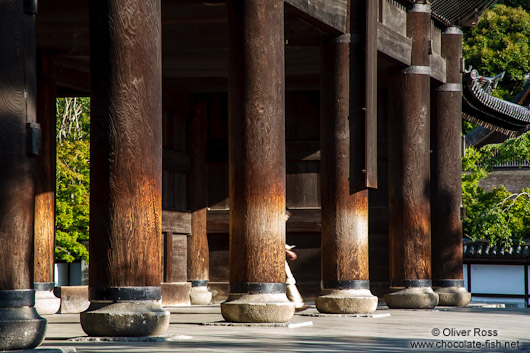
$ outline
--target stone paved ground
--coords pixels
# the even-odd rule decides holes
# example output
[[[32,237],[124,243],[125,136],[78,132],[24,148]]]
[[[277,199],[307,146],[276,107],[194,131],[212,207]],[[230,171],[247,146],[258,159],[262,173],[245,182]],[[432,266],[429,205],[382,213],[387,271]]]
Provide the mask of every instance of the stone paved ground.
[[[309,316],[318,313],[314,307],[295,315],[290,326],[277,327],[212,324],[222,322],[219,305],[168,308],[172,313],[170,327],[164,336],[145,342],[118,340],[107,342],[90,341],[84,334],[79,323],[79,315],[72,314],[47,316],[48,328],[45,342],[38,351],[53,347],[73,347],[79,352],[225,352],[233,353],[248,352],[466,352],[530,352],[530,309],[507,309],[476,307],[464,308],[438,308],[434,310],[391,310],[381,306],[374,317],[351,317]],[[411,345],[422,343],[433,347],[412,349]]]

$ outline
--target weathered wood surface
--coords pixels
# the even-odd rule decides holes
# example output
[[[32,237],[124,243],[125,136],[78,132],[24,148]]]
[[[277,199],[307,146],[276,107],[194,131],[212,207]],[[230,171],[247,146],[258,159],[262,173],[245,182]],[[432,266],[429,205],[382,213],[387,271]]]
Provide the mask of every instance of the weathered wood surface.
[[[163,246],[162,257],[162,268],[163,272],[162,281],[167,283],[171,282],[172,275],[173,259],[173,234],[170,232],[163,232],[162,241],[163,241],[162,248]]]
[[[186,266],[187,260],[187,242],[188,236],[181,234],[174,234],[169,232],[163,234],[162,268],[162,281],[167,283],[178,282],[186,282],[187,280]]]
[[[365,11],[365,87],[365,167],[365,186],[372,188],[377,188],[378,184],[378,175],[377,171],[378,167],[377,158],[377,82],[378,50],[377,46],[378,40],[377,35],[378,23],[377,19],[378,5],[377,0],[366,0]],[[351,13],[350,16],[356,23],[360,20],[354,19],[355,15]]]
[[[163,149],[163,168],[180,172],[188,172],[190,168],[190,155],[186,153],[178,151],[167,149]]]
[[[432,265],[433,279],[463,279],[463,266],[462,240],[463,232],[460,212],[462,206],[461,171],[461,150],[460,125],[462,110],[462,92],[442,90],[448,85],[436,89],[433,96],[435,100],[432,125],[431,126],[431,147],[433,151],[431,155],[431,184],[432,246]],[[461,84],[460,59],[462,55],[462,33],[442,34],[442,54],[447,62],[447,79],[449,83]]]
[[[163,150],[162,199],[163,209],[174,210],[187,210],[187,186],[188,180],[187,173],[189,169],[190,160],[187,152],[186,131],[186,121],[191,114],[190,99],[189,94],[176,90],[164,80],[163,85],[163,107],[162,122],[163,126],[162,135]]]
[[[42,135],[41,154],[37,157],[36,166],[37,170],[35,182],[35,222],[34,277],[34,282],[54,282],[55,213],[56,165],[56,88],[54,82],[49,79],[50,63],[49,58],[46,53],[40,53],[39,57],[37,108],[37,121],[41,127]]]
[[[229,122],[230,208],[230,280],[231,284],[248,282],[269,283],[283,283],[285,279],[284,255],[285,233],[285,149],[284,102],[285,81],[284,64],[283,0],[259,0],[250,2],[228,1],[230,31],[229,90]]]
[[[27,109],[27,104],[35,104],[36,96],[29,96],[25,100],[25,91],[26,87],[25,74],[26,69],[24,60],[26,45],[25,31],[28,24],[25,18],[22,0],[5,0],[0,2],[0,22],[4,29],[0,33],[0,129],[2,136],[0,143],[0,239],[1,245],[0,250],[0,290],[28,289],[33,287],[33,269],[34,185],[33,179],[34,165],[34,158],[28,156],[26,145],[26,122],[35,120],[35,116],[26,116],[36,108]]]
[[[290,6],[300,11],[302,18],[310,21],[327,32],[332,31],[339,33],[347,33],[347,28],[348,0],[285,0],[285,4]]]
[[[438,81],[443,83],[447,82],[446,75],[446,60],[441,56],[436,54],[432,54],[430,55],[431,77]]]
[[[401,73],[397,76],[394,96],[396,116],[389,134],[389,202],[390,280],[395,281],[406,279],[431,279],[430,188],[430,131],[429,127],[430,111],[430,75]],[[429,42],[430,14],[426,12],[407,12],[407,35],[413,39],[411,62],[412,68],[419,66],[429,66]]]
[[[209,258],[207,232],[206,212],[208,204],[208,170],[207,157],[208,123],[208,106],[206,100],[200,100],[195,106],[191,122],[188,128],[189,138],[188,143],[191,160],[188,182],[188,207],[191,211],[191,235],[187,239],[187,280],[207,280],[209,277]]]
[[[84,92],[88,95],[90,92],[90,87],[89,58],[88,56],[76,57],[75,58],[60,56],[55,56],[52,61],[52,65],[50,74],[50,78],[59,86],[66,87],[77,91]]]
[[[377,35],[378,37],[377,47],[379,52],[382,53],[400,63],[407,66],[411,64],[411,56],[412,40],[409,38],[395,31],[391,28],[381,23],[378,23]]]
[[[289,209],[291,215],[286,225],[286,231],[290,233],[306,233],[321,232],[321,212],[320,208],[308,208],[306,209]],[[214,209],[208,211],[207,216],[207,229],[209,234],[213,234],[228,233],[229,229],[229,210],[212,210]]]
[[[169,232],[179,234],[191,234],[191,213],[188,211],[184,211],[162,210],[162,232]]]
[[[368,280],[368,190],[364,187],[366,179],[362,173],[350,174],[350,161],[362,161],[364,158],[350,158],[350,140],[361,138],[365,131],[351,131],[349,124],[350,71],[349,66],[349,43],[333,42],[322,45],[321,103],[321,184],[322,226],[322,281],[339,281]],[[365,119],[360,108],[358,114],[352,113],[351,119]],[[357,79],[362,87],[364,83],[362,76],[350,79]],[[358,189],[351,190],[350,184],[364,186]],[[351,91],[352,95],[363,95],[363,91]],[[361,162],[353,167],[362,169],[365,165]],[[351,87],[360,87],[353,84]]]
[[[90,26],[92,47],[99,49],[93,51],[91,57],[92,90],[91,109],[91,164],[90,247],[91,259],[89,271],[89,286],[93,289],[129,286],[159,286],[161,270],[162,200],[162,112],[160,0],[110,0],[106,2],[90,2]]]

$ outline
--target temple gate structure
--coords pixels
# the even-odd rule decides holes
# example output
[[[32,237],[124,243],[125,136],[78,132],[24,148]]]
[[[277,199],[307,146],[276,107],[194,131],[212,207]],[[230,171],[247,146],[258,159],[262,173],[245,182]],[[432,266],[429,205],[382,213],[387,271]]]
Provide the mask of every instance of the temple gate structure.
[[[529,124],[528,113],[503,101],[495,102],[466,80],[463,85],[462,28],[475,25],[494,0],[445,1],[371,0],[46,0],[36,5],[36,1],[0,0],[0,123],[3,127],[0,142],[1,177],[0,262],[0,349],[35,348],[44,337],[45,321],[35,312],[35,291],[50,292],[53,286],[55,97],[91,96],[91,198],[89,291],[91,307],[80,315],[84,331],[92,336],[136,336],[161,334],[168,327],[169,315],[160,304],[181,294],[196,305],[218,300],[225,320],[240,322],[288,322],[295,308],[285,295],[284,243],[296,243],[299,259],[292,265],[303,295],[316,297],[317,309],[326,313],[371,313],[381,298],[392,308],[433,308],[437,305],[464,306],[471,300],[463,285],[460,169],[462,111],[507,130],[517,130]],[[475,93],[463,99],[463,87]],[[285,223],[286,207],[293,216]]]

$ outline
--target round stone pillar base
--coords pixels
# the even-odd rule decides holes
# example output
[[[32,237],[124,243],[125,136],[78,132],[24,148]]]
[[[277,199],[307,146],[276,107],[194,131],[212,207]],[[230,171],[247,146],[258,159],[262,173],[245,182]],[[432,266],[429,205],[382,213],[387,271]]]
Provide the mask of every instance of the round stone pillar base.
[[[389,308],[402,309],[431,309],[438,305],[439,297],[433,290],[431,287],[411,287],[407,288],[399,287],[390,288],[392,292],[384,296],[386,303]]]
[[[434,290],[439,297],[439,301],[438,305],[441,306],[459,306],[457,307],[466,306],[471,300],[471,293],[467,292],[467,290],[463,287],[436,287]]]
[[[192,305],[207,305],[211,302],[212,298],[212,293],[208,290],[207,286],[193,286],[191,287],[190,296],[190,301]]]
[[[271,294],[248,294],[230,294],[228,299],[221,304],[221,312],[225,320],[231,322],[260,323],[281,323],[290,321],[294,314],[295,310],[295,304],[287,299],[286,293],[281,294],[277,293]]]
[[[378,302],[378,298],[371,293],[369,289],[323,289],[321,296],[315,298],[316,307],[320,313],[343,314],[366,314],[374,312],[377,308]]]
[[[170,313],[162,308],[160,302],[146,301],[132,302],[104,303],[92,302],[87,310],[80,314],[81,326],[85,333],[90,336],[130,337],[151,336],[161,335],[167,330],[170,320]]]
[[[16,350],[33,349],[40,345],[44,339],[46,328],[46,320],[39,315],[33,306],[21,306],[19,307],[0,307],[0,351],[5,350]]]
[[[60,308],[61,300],[54,295],[54,282],[47,283],[39,282],[34,284],[35,294],[35,308],[40,315],[49,315],[54,314],[58,312]]]

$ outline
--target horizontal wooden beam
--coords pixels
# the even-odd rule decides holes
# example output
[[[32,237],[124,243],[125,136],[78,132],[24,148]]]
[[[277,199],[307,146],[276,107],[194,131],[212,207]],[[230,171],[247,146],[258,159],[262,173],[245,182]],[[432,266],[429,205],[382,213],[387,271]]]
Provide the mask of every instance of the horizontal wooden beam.
[[[50,75],[50,79],[54,81],[56,85],[68,88],[76,91],[85,92],[88,96],[90,93],[90,89],[91,81],[89,73],[81,70],[80,68],[88,68],[89,64],[87,60],[74,60],[71,62],[57,62],[53,59],[52,69]]]
[[[191,213],[184,211],[162,210],[162,232],[164,233],[187,234],[187,235],[191,234]]]
[[[431,76],[433,78],[440,82],[445,83],[446,81],[446,60],[442,57],[439,55],[435,54],[431,54],[430,56]]]
[[[320,161],[320,141],[286,141],[286,158],[288,162],[293,161]]]
[[[390,28],[379,22],[377,30],[377,48],[379,52],[383,53],[406,66],[411,66],[411,61],[412,41],[409,37],[404,36]]]
[[[321,232],[321,212],[320,208],[309,208],[307,209],[289,209],[291,215],[287,223],[287,232],[300,233],[306,233]],[[229,210],[209,210],[207,214],[207,233],[229,233]]]
[[[188,172],[190,167],[190,159],[189,154],[184,152],[176,151],[168,149],[163,149],[163,168],[166,169],[173,170],[181,172]]]
[[[284,3],[288,6],[287,11],[292,9],[298,12],[300,17],[327,32],[334,33],[347,33],[347,22],[348,4],[347,0],[285,0]]]

